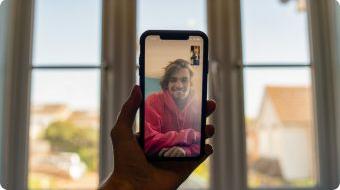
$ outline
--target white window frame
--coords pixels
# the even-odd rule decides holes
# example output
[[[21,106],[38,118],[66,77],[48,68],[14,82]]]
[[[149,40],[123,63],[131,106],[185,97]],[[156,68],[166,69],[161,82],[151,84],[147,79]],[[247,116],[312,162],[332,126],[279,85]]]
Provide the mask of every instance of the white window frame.
[[[247,186],[247,176],[245,140],[246,138],[245,133],[243,91],[242,49],[240,0],[215,0],[213,1],[208,1],[208,22],[210,38],[210,59],[212,60],[210,72],[213,76],[211,80],[216,89],[212,88],[212,95],[218,102],[217,110],[219,114],[215,115],[216,135],[214,140],[215,152],[213,156],[213,166],[212,189],[222,189],[226,187],[233,189],[249,189]],[[323,190],[337,187],[339,175],[338,164],[336,148],[340,149],[336,136],[336,131],[340,132],[336,129],[334,104],[336,99],[334,96],[334,79],[332,69],[336,59],[336,53],[334,50],[335,28],[333,11],[334,5],[331,0],[309,0],[309,17],[311,53],[313,86],[314,86],[313,92],[315,97],[315,114],[318,150],[317,157],[319,168],[319,177],[317,186],[312,188],[253,188],[257,190],[292,189],[304,189],[308,190],[317,189]]]

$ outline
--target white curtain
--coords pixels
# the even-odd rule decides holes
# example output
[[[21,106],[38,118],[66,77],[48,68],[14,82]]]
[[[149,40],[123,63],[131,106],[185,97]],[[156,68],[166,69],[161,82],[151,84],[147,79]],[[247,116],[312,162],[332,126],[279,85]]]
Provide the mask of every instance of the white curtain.
[[[4,139],[2,137],[2,131],[4,123],[3,119],[4,107],[5,86],[5,80],[6,74],[5,76],[6,52],[7,47],[6,49],[7,30],[8,28],[7,23],[8,7],[8,3],[9,2],[0,0],[0,139]],[[0,163],[3,163],[2,162],[2,144],[0,140]],[[3,182],[1,178],[1,171],[2,165],[0,164],[0,185]]]

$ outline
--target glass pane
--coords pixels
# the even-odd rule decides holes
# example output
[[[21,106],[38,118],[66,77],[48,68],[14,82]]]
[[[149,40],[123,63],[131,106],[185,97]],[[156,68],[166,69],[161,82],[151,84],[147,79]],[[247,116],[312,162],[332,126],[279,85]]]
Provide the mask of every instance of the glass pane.
[[[200,30],[206,32],[207,30],[207,26],[206,22],[207,18],[206,13],[206,0],[174,0],[170,1],[162,0],[141,0],[137,2],[137,33],[138,37],[146,30],[156,29],[189,30]]]
[[[248,177],[248,184],[251,188],[260,187],[309,187],[316,184],[316,155],[315,134],[313,116],[313,98],[311,86],[310,69],[308,67],[299,69],[245,69],[244,73],[245,93],[246,133],[247,151]]]
[[[0,0],[0,139],[3,139],[2,138],[2,131],[4,111],[4,107],[5,89],[5,80],[6,76],[5,74],[5,70],[6,56],[5,58],[7,47],[6,49],[6,44],[8,24],[7,19],[8,19],[9,9],[8,1],[4,1]],[[1,156],[2,152],[1,147],[2,147],[1,140],[0,141],[0,163],[1,163],[2,155]],[[1,174],[1,164],[0,165],[0,176]]]
[[[96,0],[35,0],[35,7],[34,44],[33,65],[40,65],[98,65],[100,62],[100,54],[101,12],[101,0]]]
[[[259,1],[249,0],[242,0],[242,29],[244,64],[309,64],[310,58],[309,54],[308,31],[306,5],[306,0],[263,0]]]
[[[94,189],[98,186],[99,136],[99,112],[100,74],[100,70],[84,71],[74,70],[70,71],[54,70],[33,70],[32,79],[31,112],[29,142],[29,174],[28,181],[30,189]]]
[[[192,30],[200,30],[206,33],[207,29],[207,25],[206,4],[206,0],[184,0],[186,1],[178,0],[167,1],[163,0],[141,0],[137,2],[137,40],[144,31],[154,29]],[[209,189],[209,180],[210,176],[209,165],[209,159],[206,162],[199,166],[196,170],[180,188],[181,189]],[[139,47],[137,47],[137,55],[139,55]],[[137,118],[136,123],[139,123]]]

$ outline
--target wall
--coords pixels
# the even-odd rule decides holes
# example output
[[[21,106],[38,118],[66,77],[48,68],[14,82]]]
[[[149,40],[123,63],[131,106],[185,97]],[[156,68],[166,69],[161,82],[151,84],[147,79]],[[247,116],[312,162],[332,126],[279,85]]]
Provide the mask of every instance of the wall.
[[[151,94],[151,93],[156,92],[161,90],[160,84],[160,80],[155,78],[145,77],[145,97],[149,97],[147,96]]]

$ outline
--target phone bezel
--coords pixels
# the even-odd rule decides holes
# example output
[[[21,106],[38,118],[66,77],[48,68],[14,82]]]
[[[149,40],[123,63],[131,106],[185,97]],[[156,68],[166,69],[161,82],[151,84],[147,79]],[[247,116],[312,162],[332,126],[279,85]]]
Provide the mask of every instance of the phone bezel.
[[[139,68],[139,79],[140,87],[142,92],[143,100],[140,107],[140,136],[139,141],[145,154],[144,142],[144,135],[145,137],[144,128],[144,117],[145,111],[144,107],[145,99],[145,67],[144,69],[145,61],[145,41],[148,36],[155,35],[159,35],[161,39],[170,40],[185,40],[189,39],[189,36],[200,36],[203,40],[203,57],[202,88],[202,106],[201,111],[202,115],[201,120],[201,135],[200,150],[200,154],[194,157],[154,157],[146,156],[148,160],[163,161],[173,160],[177,161],[194,160],[198,160],[203,157],[205,153],[204,149],[205,143],[205,131],[206,119],[207,87],[208,65],[208,37],[204,32],[200,31],[178,30],[148,30],[143,33],[140,38],[140,45]]]

